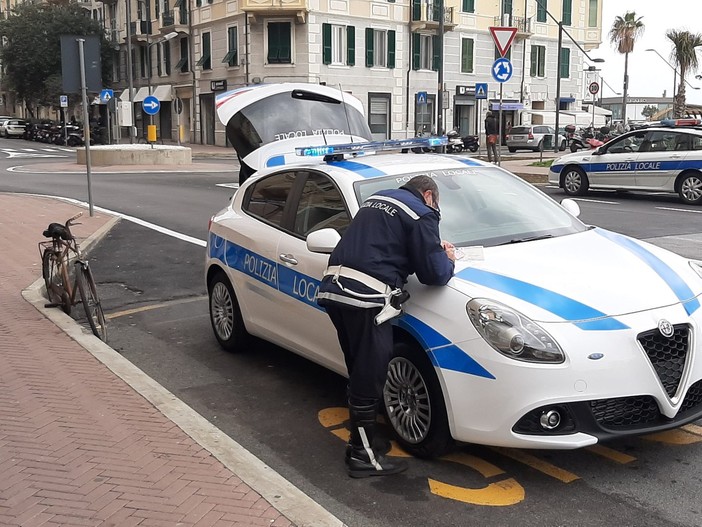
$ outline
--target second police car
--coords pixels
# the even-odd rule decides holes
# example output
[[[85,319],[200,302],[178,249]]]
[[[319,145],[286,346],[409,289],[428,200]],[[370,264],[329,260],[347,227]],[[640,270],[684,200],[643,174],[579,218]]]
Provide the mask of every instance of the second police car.
[[[562,187],[566,194],[575,196],[584,195],[590,189],[658,191],[677,193],[683,202],[696,205],[702,203],[702,124],[698,119],[662,120],[659,126],[651,126],[626,133],[593,150],[569,154],[555,160],[549,170],[549,183]]]
[[[578,221],[578,205],[568,198],[560,205],[531,185],[499,167],[467,157],[413,153],[369,154],[390,146],[408,149],[410,142],[361,143],[370,138],[359,101],[330,87],[303,85],[274,85],[254,88],[259,96],[244,100],[234,91],[219,96],[221,115],[238,123],[228,130],[233,145],[241,132],[250,138],[291,137],[299,155],[282,140],[258,141],[255,155],[247,160],[258,169],[211,220],[206,255],[206,277],[212,326],[218,342],[228,350],[246,349],[250,335],[261,337],[345,376],[344,360],[331,322],[316,302],[316,292],[330,252],[363,201],[379,189],[394,188],[418,174],[431,174],[440,188],[442,216],[441,235],[463,251],[451,280],[446,287],[424,287],[412,276],[406,288],[412,294],[401,317],[393,321],[396,345],[384,393],[385,411],[401,445],[416,456],[440,455],[453,441],[526,448],[578,448],[610,438],[671,428],[702,417],[702,342],[696,338],[702,322],[702,269],[699,264],[657,247]],[[274,133],[274,121],[246,109],[267,103],[270,109],[279,104],[297,117]],[[325,116],[325,108],[342,119],[332,124]],[[320,133],[316,118],[334,133]],[[309,148],[301,147],[298,138],[306,137]]]

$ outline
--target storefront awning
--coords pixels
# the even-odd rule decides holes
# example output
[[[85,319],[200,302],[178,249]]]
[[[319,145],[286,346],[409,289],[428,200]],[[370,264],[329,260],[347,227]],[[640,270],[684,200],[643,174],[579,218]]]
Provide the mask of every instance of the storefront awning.
[[[523,110],[524,108],[523,103],[515,102],[502,102],[501,106],[499,102],[492,102],[490,106],[490,110],[500,110],[500,106],[502,110],[505,111],[510,111]]]
[[[125,89],[119,96],[119,100],[122,101],[129,101],[129,89]]]
[[[156,97],[160,102],[167,102],[172,101],[172,85],[160,85],[156,86],[152,93],[152,95]]]
[[[149,91],[148,87],[142,87],[137,90],[133,103],[134,102],[143,102],[144,99],[149,95]]]

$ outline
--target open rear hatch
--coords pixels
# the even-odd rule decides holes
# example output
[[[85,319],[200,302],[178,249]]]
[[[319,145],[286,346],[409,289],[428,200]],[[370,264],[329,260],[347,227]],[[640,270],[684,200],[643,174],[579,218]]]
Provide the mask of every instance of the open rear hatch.
[[[301,83],[282,83],[252,85],[219,94],[216,98],[217,113],[220,120],[226,127],[227,138],[236,151],[242,166],[240,182],[253,173],[263,168],[298,163],[305,160],[294,155],[296,147],[346,143],[371,140],[371,133],[367,123],[361,101],[355,97],[338,89],[322,85]]]

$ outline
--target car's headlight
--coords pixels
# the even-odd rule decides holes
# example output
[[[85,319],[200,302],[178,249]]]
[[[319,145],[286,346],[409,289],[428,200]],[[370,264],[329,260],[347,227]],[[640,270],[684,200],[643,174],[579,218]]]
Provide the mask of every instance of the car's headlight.
[[[702,261],[696,260],[690,260],[689,263],[692,269],[702,278]]]
[[[469,318],[482,337],[497,351],[510,358],[522,361],[540,363],[562,363],[565,359],[564,354],[557,343],[546,331],[533,321],[516,311],[494,301],[477,298],[468,302],[466,308]]]

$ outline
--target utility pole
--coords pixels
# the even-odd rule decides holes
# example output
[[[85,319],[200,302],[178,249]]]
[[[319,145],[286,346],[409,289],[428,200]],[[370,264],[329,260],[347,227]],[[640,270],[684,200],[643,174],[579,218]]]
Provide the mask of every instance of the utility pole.
[[[437,40],[439,49],[438,56],[438,74],[437,111],[437,135],[443,135],[443,86],[444,82],[443,77],[443,59],[444,27],[444,0],[438,0],[439,22],[438,36]]]
[[[130,143],[133,144],[135,140],[134,133],[133,119],[134,113],[133,104],[134,92],[133,88],[132,59],[131,9],[131,0],[126,0],[126,11],[127,23],[126,27],[127,35],[127,70],[129,97],[129,105],[132,123],[132,126],[129,127],[129,133]]]

